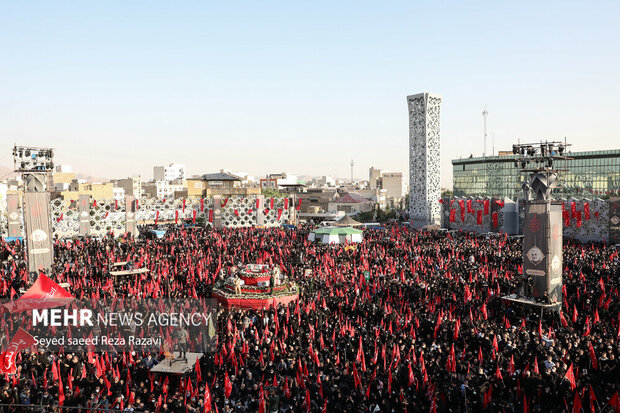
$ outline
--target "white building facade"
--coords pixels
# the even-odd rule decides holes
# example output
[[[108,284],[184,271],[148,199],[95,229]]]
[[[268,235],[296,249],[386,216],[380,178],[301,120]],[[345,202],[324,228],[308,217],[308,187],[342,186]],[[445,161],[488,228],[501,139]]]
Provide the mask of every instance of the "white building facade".
[[[156,166],[153,168],[154,178],[155,181],[167,181],[182,180],[186,179],[186,168],[185,164],[172,163],[167,166]]]
[[[429,225],[441,225],[441,210],[439,200],[441,196],[440,183],[440,122],[441,96],[425,92],[407,97],[409,120],[410,177],[409,175],[410,196],[409,213],[411,226],[419,228]]]

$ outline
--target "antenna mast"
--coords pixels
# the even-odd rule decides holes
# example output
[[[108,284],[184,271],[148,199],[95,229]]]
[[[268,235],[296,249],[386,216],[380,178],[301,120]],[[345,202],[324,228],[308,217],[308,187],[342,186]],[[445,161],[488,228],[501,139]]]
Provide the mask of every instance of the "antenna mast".
[[[484,144],[483,157],[486,157],[487,139],[487,119],[488,113],[486,105],[485,106],[482,113],[484,120]]]
[[[351,171],[351,183],[353,183],[353,174],[354,160],[352,159],[350,163]]]

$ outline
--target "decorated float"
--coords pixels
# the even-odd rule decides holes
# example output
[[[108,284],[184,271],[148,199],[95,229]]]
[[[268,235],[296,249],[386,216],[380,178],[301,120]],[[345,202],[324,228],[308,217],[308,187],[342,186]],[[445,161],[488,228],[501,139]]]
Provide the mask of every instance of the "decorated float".
[[[221,276],[214,286],[211,294],[219,303],[228,308],[233,307],[262,309],[275,307],[280,304],[286,304],[299,298],[299,289],[298,285],[280,272],[279,268],[261,264],[248,264],[242,267],[238,267],[227,276]]]

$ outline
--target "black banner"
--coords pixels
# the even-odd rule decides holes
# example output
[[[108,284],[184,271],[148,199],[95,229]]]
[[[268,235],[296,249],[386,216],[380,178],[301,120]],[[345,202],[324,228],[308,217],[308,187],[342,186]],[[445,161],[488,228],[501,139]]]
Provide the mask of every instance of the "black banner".
[[[28,266],[29,272],[34,272],[51,268],[53,261],[52,232],[50,217],[50,197],[48,192],[24,192],[24,221],[26,233],[28,252]]]
[[[533,201],[526,204],[523,231],[524,236],[523,245],[524,276],[531,278],[532,282],[531,296],[537,299],[545,299],[546,294],[552,301],[561,302],[562,266],[562,228],[561,205]]]
[[[611,197],[609,200],[609,238],[611,243],[615,244],[620,243],[620,197]]]

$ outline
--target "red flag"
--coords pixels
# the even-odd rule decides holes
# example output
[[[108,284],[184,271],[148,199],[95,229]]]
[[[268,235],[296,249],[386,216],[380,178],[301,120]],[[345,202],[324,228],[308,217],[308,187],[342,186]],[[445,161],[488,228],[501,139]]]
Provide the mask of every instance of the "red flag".
[[[617,390],[609,401],[608,404],[614,408],[615,413],[619,413],[620,411],[620,399],[618,391]]]
[[[477,213],[477,223],[478,225],[482,225],[482,214],[483,216],[482,212],[483,212],[482,210],[478,210]]]
[[[594,349],[590,341],[588,344],[589,348],[589,352],[591,360],[592,369],[594,370],[598,370],[598,363]]]
[[[225,378],[224,383],[225,395],[228,399],[232,391],[232,384],[229,378],[227,370],[225,373]]]
[[[573,413],[580,413],[582,408],[582,403],[579,394],[578,390],[574,395],[573,408]]]
[[[492,216],[493,227],[496,228],[498,227],[498,213],[493,211]]]
[[[496,368],[495,377],[499,380],[503,380],[503,375],[502,377],[501,371],[499,367],[499,365],[498,364]]]
[[[311,410],[311,405],[310,394],[309,389],[306,389],[305,402],[306,410],[309,411]]]
[[[573,372],[573,365],[571,362],[571,364],[564,377],[564,378],[568,380],[571,386],[571,390],[574,390],[576,386],[575,379]]]
[[[202,413],[207,413],[211,411],[211,393],[209,390],[209,383],[205,383],[204,405],[204,407],[202,410]]]
[[[570,227],[570,218],[569,211],[563,211],[562,214],[564,221],[564,226],[568,227],[569,225]]]
[[[596,410],[594,405],[594,401],[598,400],[597,399],[593,389],[591,385],[589,385],[589,398],[590,410],[591,412],[595,412]]]
[[[195,368],[196,374],[197,386],[199,385],[202,380],[201,371],[200,366],[199,359],[196,360]],[[206,387],[208,387],[207,385]]]
[[[16,372],[15,360],[18,353],[23,350],[28,348],[34,345],[36,341],[33,337],[20,327],[8,345],[5,351],[0,356],[0,373],[5,373],[12,374]]]
[[[64,391],[64,387],[62,381],[62,379],[59,374],[58,378],[59,394],[58,398],[59,400],[59,406],[62,406],[64,403],[65,398]]]
[[[44,309],[59,306],[64,306],[74,300],[73,296],[48,277],[41,273],[35,283],[17,300],[13,302],[5,303],[4,305],[10,313],[15,313],[35,309]]]

